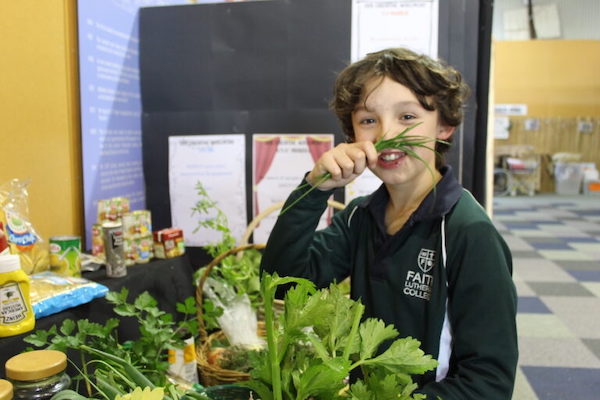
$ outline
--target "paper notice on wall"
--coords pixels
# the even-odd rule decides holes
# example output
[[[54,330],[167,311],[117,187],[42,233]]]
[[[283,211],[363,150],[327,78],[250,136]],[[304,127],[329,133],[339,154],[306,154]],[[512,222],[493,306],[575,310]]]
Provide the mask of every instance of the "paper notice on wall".
[[[422,54],[428,55],[434,58],[438,58],[438,17],[439,7],[438,0],[398,0],[394,1],[384,0],[353,0],[352,7],[351,58],[353,62],[362,58],[368,53],[392,47],[405,47]]]
[[[508,117],[495,117],[494,122],[494,139],[508,139],[509,135],[510,121]]]
[[[353,199],[361,196],[365,196],[369,195],[379,188],[382,182],[375,174],[368,169],[366,169],[359,177],[350,183],[345,187],[345,203],[347,204]]]
[[[334,141],[334,134],[316,134],[312,135],[300,134],[254,134],[253,139],[253,213],[255,217],[273,205],[286,200],[289,195],[301,182],[304,175],[313,168],[315,162],[321,154],[333,147]],[[265,243],[280,211],[276,210],[263,218],[253,232],[254,243]],[[332,215],[332,211],[329,207],[321,219],[318,229],[325,227]]]
[[[245,136],[241,134],[219,135],[169,136],[169,185],[172,225],[183,230],[186,245],[199,247],[220,241],[221,233],[198,225],[201,219],[214,218],[217,213],[215,209],[205,215],[193,211],[197,203],[202,197],[198,195],[197,186],[200,182],[210,198],[227,217],[227,224],[233,236],[239,240],[245,231],[247,220],[246,206],[245,153]]]
[[[510,40],[530,40],[529,21],[528,13],[526,7],[521,7],[519,8],[509,9],[504,11],[503,16],[503,26],[505,39]]]
[[[526,116],[528,112],[528,108],[527,104],[494,104],[494,111],[496,115],[509,115],[522,116]]]

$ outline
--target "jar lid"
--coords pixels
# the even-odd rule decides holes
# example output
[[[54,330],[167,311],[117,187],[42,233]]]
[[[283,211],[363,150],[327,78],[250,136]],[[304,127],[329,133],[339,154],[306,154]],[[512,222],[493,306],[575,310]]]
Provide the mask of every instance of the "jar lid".
[[[15,254],[16,255],[10,254],[0,255],[0,273],[3,273],[15,271],[21,269],[20,260],[20,256]]]
[[[13,397],[13,388],[12,383],[6,380],[2,379],[0,379],[0,400],[11,400]]]
[[[65,353],[55,350],[36,350],[29,352],[25,352],[12,357],[5,363],[6,376],[10,379],[24,381],[31,381],[46,378],[59,373],[65,370],[67,365],[67,359]]]

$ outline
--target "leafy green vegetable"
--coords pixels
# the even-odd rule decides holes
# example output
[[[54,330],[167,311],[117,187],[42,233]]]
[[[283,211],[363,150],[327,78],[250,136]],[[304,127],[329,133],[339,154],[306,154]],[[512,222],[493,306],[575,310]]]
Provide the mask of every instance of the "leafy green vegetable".
[[[260,287],[259,266],[262,254],[256,249],[249,249],[240,254],[227,257],[211,270],[210,277],[225,283],[234,289],[237,294],[241,295],[246,294],[249,298],[253,309],[259,309],[262,304],[262,299],[260,293]],[[192,210],[192,215],[198,215],[200,219],[194,233],[202,228],[213,230],[220,234],[221,239],[202,247],[209,255],[214,258],[236,247],[236,240],[229,229],[227,216],[210,197],[201,182],[197,182],[196,187],[198,199]],[[214,329],[219,327],[217,320],[222,314],[223,310],[205,297],[202,304],[203,308],[202,318],[207,329]],[[205,273],[205,266],[195,273],[194,279],[197,283],[200,277]]]
[[[95,389],[94,398],[87,398],[72,390],[63,390],[54,395],[51,400],[82,399],[93,400],[99,398],[106,400],[125,399],[147,399],[182,400],[186,398],[208,400],[206,396],[191,390],[180,389],[168,382],[164,387],[157,387],[140,371],[127,360],[106,352],[101,351],[82,344],[79,350],[94,357],[87,363],[96,367],[94,374],[95,383],[88,374],[84,375],[85,381]]]
[[[162,386],[166,385],[166,373],[168,369],[167,348],[183,348],[183,339],[189,335],[198,336],[195,299],[189,296],[183,303],[176,303],[177,311],[183,314],[184,318],[178,322],[173,322],[173,316],[159,309],[156,300],[146,292],[139,295],[132,304],[127,301],[129,291],[124,287],[120,292],[109,292],[106,296],[107,301],[114,305],[114,311],[118,316],[135,318],[139,325],[140,338],[119,343],[117,330],[120,320],[112,317],[103,325],[84,319],[75,322],[69,319],[64,320],[58,329],[56,325],[47,330],[38,330],[24,338],[24,341],[37,347],[59,350],[65,352],[70,349],[78,350],[81,358],[82,373],[74,379],[86,382],[85,378],[91,374],[89,370],[90,362],[85,357],[90,355],[94,357],[93,368],[97,376],[117,388],[122,386],[115,381],[115,371],[111,369],[107,370],[106,365],[97,361],[98,357],[105,363],[112,357],[122,360],[142,372],[153,385]],[[88,382],[88,392],[92,391]]]
[[[236,242],[235,238],[232,236],[230,228],[228,226],[228,220],[226,214],[218,207],[216,202],[211,198],[201,182],[198,181],[195,188],[199,198],[192,209],[192,217],[197,213],[200,218],[197,227],[192,231],[195,233],[202,228],[213,230],[221,233],[221,240],[212,243],[203,247],[213,258],[224,252],[234,247]]]
[[[399,333],[395,328],[376,319],[367,319],[363,322],[364,306],[359,302],[348,299],[334,283],[328,289],[316,290],[311,282],[305,279],[263,274],[261,289],[265,302],[265,325],[267,337],[267,352],[257,354],[252,360],[251,380],[242,384],[255,390],[263,400],[304,400],[310,398],[331,400],[349,398],[362,400],[395,398],[418,400],[425,397],[411,393],[417,388],[410,375],[423,373],[437,367],[437,362],[419,348],[420,343],[411,337],[398,339]],[[284,311],[277,322],[273,311],[273,300],[278,286],[294,284],[286,293]],[[344,381],[354,369],[360,369],[364,377],[347,388]],[[393,340],[392,344],[381,353],[381,346]]]

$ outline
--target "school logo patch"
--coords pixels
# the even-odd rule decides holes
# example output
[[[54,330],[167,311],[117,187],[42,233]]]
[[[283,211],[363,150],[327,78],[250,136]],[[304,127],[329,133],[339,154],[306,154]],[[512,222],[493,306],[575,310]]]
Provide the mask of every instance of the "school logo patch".
[[[422,248],[418,256],[417,262],[420,269],[425,273],[429,272],[433,268],[435,261],[435,251],[427,249]]]

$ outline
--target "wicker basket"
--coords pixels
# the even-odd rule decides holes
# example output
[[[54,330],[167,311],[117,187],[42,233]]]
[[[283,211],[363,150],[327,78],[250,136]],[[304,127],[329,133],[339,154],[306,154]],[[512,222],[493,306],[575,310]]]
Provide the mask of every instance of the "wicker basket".
[[[232,370],[224,369],[217,365],[208,363],[208,355],[212,347],[213,342],[225,340],[225,336],[222,331],[218,331],[208,334],[203,318],[203,286],[212,269],[227,257],[248,249],[261,249],[266,246],[263,244],[245,244],[229,250],[216,257],[208,264],[200,278],[195,294],[197,307],[197,317],[199,328],[199,341],[196,347],[196,358],[202,384],[205,386],[211,386],[225,384],[230,384],[249,379],[249,374],[244,372]]]
[[[250,375],[244,372],[224,369],[217,365],[210,364],[207,357],[212,347],[213,342],[218,341],[222,341],[226,338],[222,331],[218,331],[208,334],[202,317],[203,309],[203,286],[212,269],[228,256],[235,255],[240,258],[245,250],[254,249],[260,250],[264,248],[266,244],[249,244],[248,241],[252,233],[263,218],[277,210],[281,209],[285,203],[281,202],[272,205],[260,213],[251,221],[242,237],[240,245],[221,254],[214,258],[206,267],[196,289],[197,316],[199,328],[199,341],[196,347],[196,355],[201,381],[204,386],[225,385],[234,383],[249,379]],[[275,300],[273,305],[276,313],[283,313],[284,303],[282,300]],[[345,206],[341,203],[333,200],[329,200],[328,205],[336,209],[343,209]],[[259,325],[259,336],[262,332],[261,326],[261,316],[262,311],[258,309]]]
[[[262,220],[267,216],[283,207],[284,202],[279,202],[273,204],[258,214],[253,219],[248,225],[241,239],[240,243],[241,245],[248,244],[249,239],[252,234],[254,230]],[[328,200],[328,205],[335,209],[340,210],[344,209],[346,207],[343,203],[333,200]]]

